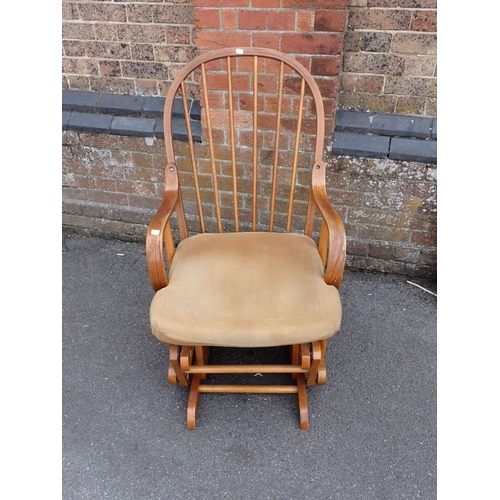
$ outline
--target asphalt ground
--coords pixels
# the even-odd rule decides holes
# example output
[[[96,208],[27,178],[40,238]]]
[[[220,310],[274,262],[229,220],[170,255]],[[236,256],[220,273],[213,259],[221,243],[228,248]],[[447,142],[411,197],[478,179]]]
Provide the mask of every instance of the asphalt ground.
[[[63,239],[62,282],[62,499],[67,500],[106,499],[126,500],[153,499],[165,500],[278,499],[304,500],[435,499],[437,494],[437,392],[436,369],[437,347],[437,303],[435,282],[369,272],[347,271],[340,289],[343,306],[342,330],[330,340],[326,356],[327,385],[308,388],[310,430],[300,431],[296,395],[201,394],[196,431],[186,430],[187,389],[167,383],[167,348],[150,333],[148,312],[153,293],[146,270],[144,246],[118,241],[64,235]],[[224,359],[228,351],[215,349],[214,356]],[[253,351],[242,350],[240,357],[253,356]],[[267,354],[278,357],[283,354],[277,349]]]

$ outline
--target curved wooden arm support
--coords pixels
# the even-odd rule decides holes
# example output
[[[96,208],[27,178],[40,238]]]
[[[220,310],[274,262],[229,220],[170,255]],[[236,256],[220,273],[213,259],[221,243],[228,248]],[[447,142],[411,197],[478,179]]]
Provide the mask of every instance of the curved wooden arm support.
[[[313,200],[323,219],[320,237],[320,247],[326,241],[325,283],[339,288],[343,277],[346,255],[346,235],[344,226],[340,217],[328,198],[325,181],[326,175],[326,164],[322,161],[318,161],[314,164],[312,176],[312,194]]]
[[[146,258],[148,270],[152,286],[155,292],[169,284],[165,267],[164,252],[164,233],[169,221],[178,201],[179,187],[177,168],[174,163],[168,163],[165,168],[165,187],[163,200],[158,210],[154,216],[148,228],[146,238]]]

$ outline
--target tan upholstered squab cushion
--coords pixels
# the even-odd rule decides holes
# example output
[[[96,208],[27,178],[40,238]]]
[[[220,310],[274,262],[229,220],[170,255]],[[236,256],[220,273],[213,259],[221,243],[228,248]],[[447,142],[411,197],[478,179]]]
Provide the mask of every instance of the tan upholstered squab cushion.
[[[151,304],[150,317],[153,334],[160,340],[171,344],[243,347],[274,346],[310,342],[331,337],[340,327],[342,310],[338,290],[324,283],[321,261],[314,241],[305,235],[255,232],[241,233],[202,234],[187,238],[179,244],[171,266],[169,285],[157,292]]]

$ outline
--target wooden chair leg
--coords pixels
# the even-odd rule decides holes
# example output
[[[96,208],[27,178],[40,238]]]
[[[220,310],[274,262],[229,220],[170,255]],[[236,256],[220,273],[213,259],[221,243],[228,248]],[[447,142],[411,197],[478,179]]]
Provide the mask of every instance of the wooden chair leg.
[[[184,386],[190,385],[189,397],[187,407],[187,429],[195,430],[199,404],[199,396],[201,392],[272,393],[297,393],[298,398],[300,430],[309,430],[308,403],[307,399],[306,386],[314,384],[316,380],[320,383],[324,380],[324,353],[327,343],[313,342],[312,345],[306,344],[292,346],[291,350],[292,366],[282,365],[235,365],[221,365],[209,366],[208,361],[208,347],[195,346],[186,346],[182,347],[171,345],[169,372],[169,382],[171,377]],[[208,373],[255,373],[256,370],[268,373],[282,373],[291,372],[296,384],[291,386],[239,385],[202,384]]]
[[[196,421],[198,413],[200,386],[201,381],[206,379],[206,373],[197,373],[192,376],[187,409],[187,428],[193,431],[196,427]],[[202,366],[208,364],[208,358],[209,348],[206,346],[195,346],[197,347],[183,348],[181,354],[181,368],[185,371],[190,369],[192,359],[194,354],[195,365]]]
[[[196,429],[196,420],[198,412],[199,400],[199,390],[200,382],[202,378],[202,374],[194,374],[191,380],[191,383],[189,396],[187,410],[187,429],[192,430]]]
[[[195,347],[193,346],[183,346],[180,352],[180,357],[179,359],[180,367],[183,373],[187,373],[189,370],[192,363],[193,357],[195,351]]]
[[[312,347],[312,361],[307,380],[307,385],[310,386],[314,384],[318,375],[318,370],[319,372],[320,365],[322,358],[322,351],[321,346],[319,342],[313,342]]]
[[[179,361],[180,350],[180,346],[171,344],[169,344],[169,357],[168,378],[169,382],[174,384],[178,382],[181,386],[186,387],[188,386],[188,380],[181,368]]]
[[[173,364],[169,362],[167,373],[168,382],[172,384],[176,384],[178,381],[177,376],[175,370],[172,365]]]
[[[195,364],[198,365],[206,365],[208,362],[208,352],[209,348],[206,346],[196,346],[195,349]],[[202,374],[202,380],[206,380],[206,374]]]
[[[296,381],[297,379],[297,389],[299,408],[299,412],[300,430],[308,430],[309,428],[308,406],[305,381],[302,375],[298,375]]]
[[[322,385],[326,384],[327,375],[326,372],[325,356],[327,345],[327,340],[322,340],[320,341],[321,349],[321,360],[319,366],[317,380],[318,385]]]

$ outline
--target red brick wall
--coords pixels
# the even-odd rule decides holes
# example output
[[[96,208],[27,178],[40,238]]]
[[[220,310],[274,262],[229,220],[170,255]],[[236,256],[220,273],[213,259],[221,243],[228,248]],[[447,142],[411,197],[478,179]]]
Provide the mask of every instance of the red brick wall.
[[[233,46],[248,46],[269,48],[282,51],[294,57],[313,74],[324,98],[327,135],[332,133],[339,79],[344,33],[347,19],[346,0],[193,0],[195,16],[196,44],[199,52]]]

